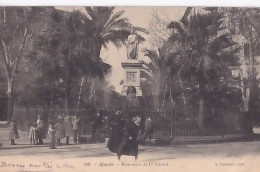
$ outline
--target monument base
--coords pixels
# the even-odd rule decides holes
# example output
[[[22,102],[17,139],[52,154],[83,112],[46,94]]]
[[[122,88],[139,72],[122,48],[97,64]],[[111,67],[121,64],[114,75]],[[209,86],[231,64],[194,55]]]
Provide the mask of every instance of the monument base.
[[[142,92],[140,88],[140,73],[142,65],[138,60],[128,60],[122,63],[122,68],[123,66],[125,76],[125,80],[121,94],[125,96],[127,95],[127,90],[129,86],[131,86],[135,87],[136,91],[136,96],[140,97],[141,95],[142,97]]]

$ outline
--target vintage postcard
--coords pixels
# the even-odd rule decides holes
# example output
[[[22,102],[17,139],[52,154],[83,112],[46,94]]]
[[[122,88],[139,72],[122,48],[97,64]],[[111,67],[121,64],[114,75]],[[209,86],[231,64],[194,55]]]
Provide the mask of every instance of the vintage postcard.
[[[179,172],[193,171],[259,172],[260,154],[260,8],[226,7],[199,7],[90,6],[0,6],[0,172],[50,172],[127,171],[144,171],[151,172],[164,171]]]

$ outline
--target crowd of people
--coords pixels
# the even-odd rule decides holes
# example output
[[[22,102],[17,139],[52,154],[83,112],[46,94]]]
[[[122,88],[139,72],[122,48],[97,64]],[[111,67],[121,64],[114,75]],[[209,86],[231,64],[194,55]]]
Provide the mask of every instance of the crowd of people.
[[[80,119],[79,115],[76,114],[71,116],[62,114],[63,115],[57,115],[57,120],[51,120],[49,121],[48,132],[48,136],[50,139],[50,149],[56,149],[56,145],[61,145],[61,139],[64,138],[66,139],[65,145],[69,145],[70,136],[74,136],[74,143],[76,144],[78,143],[79,135],[80,123]],[[43,145],[43,140],[45,137],[45,127],[46,129],[45,123],[41,115],[38,115],[37,121],[32,123],[31,123],[29,131],[29,138],[30,144],[39,145]],[[19,139],[19,135],[17,127],[17,122],[13,119],[12,118],[10,125],[10,136],[9,136],[11,143],[11,145],[15,145],[15,139]]]
[[[109,140],[107,144],[107,148],[112,152],[117,154],[119,160],[122,155],[134,156],[136,160],[138,157],[138,139],[149,139],[151,145],[151,140],[153,132],[153,122],[150,115],[148,115],[145,121],[145,125],[143,134],[140,134],[141,117],[137,115],[131,115],[126,118],[125,117],[119,109],[115,114],[110,117],[109,121],[109,127],[105,123],[104,118],[98,110],[91,121],[91,130],[92,142],[103,140],[100,142],[105,142],[105,135],[104,131],[110,128]],[[65,137],[65,144],[69,146],[70,137],[73,136],[73,140],[75,144],[79,143],[80,135],[81,120],[79,115],[75,114],[71,116],[63,114],[61,115],[57,115],[57,120],[50,120],[48,128],[48,134],[50,142],[49,145],[50,149],[56,149],[57,145],[61,145],[61,140]],[[29,136],[30,144],[38,145],[42,145],[45,134],[45,123],[41,115],[38,115],[37,121],[31,124],[29,132]],[[15,139],[19,139],[19,135],[16,121],[12,120],[10,124],[10,137],[11,145],[15,145]],[[102,129],[107,128],[104,130]]]

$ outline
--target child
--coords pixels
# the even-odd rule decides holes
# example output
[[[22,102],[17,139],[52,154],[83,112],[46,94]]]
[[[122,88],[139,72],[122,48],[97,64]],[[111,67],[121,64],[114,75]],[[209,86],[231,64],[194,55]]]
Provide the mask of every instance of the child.
[[[58,115],[58,120],[55,126],[56,132],[55,136],[57,140],[57,145],[61,145],[61,141],[60,140],[64,137],[63,126],[63,119],[61,115]]]
[[[19,137],[17,126],[17,124],[15,120],[13,119],[12,118],[10,125],[9,138],[11,142],[11,145],[17,145],[15,143],[15,139],[18,139]]]
[[[49,125],[48,133],[51,139],[50,144],[50,149],[56,149],[55,144],[55,132],[56,132],[54,123],[52,121]]]
[[[37,130],[36,132],[37,128],[37,124],[35,123],[33,123],[30,128],[29,135],[30,140],[30,144],[32,144],[33,142],[34,145],[37,144],[37,135],[36,134]]]
[[[69,115],[66,115],[64,119],[63,125],[64,129],[63,127],[64,131],[64,132],[66,139],[66,145],[69,145],[69,137],[71,136],[72,130],[72,126],[71,119]]]

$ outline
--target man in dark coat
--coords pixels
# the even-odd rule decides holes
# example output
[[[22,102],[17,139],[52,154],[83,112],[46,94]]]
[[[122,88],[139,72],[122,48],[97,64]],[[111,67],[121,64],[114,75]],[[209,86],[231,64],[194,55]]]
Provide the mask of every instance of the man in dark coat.
[[[37,124],[37,131],[36,129],[38,138],[38,143],[39,145],[43,145],[44,131],[44,126],[45,128],[44,122],[41,115],[38,115]]]
[[[96,113],[92,122],[92,128],[91,132],[92,136],[92,141],[95,142],[96,142],[97,137],[101,130],[100,130],[102,126],[103,122],[103,119],[101,115],[99,109]]]
[[[119,161],[120,159],[120,158],[122,155],[135,156],[135,159],[139,158],[138,157],[138,142],[137,137],[138,139],[138,134],[141,118],[137,116],[134,116],[130,119],[129,119],[125,126],[125,129],[123,139],[121,143],[118,148],[117,153]]]
[[[124,122],[122,118],[122,115],[121,111],[117,111],[116,113],[111,120],[111,125],[112,129],[111,134],[109,138],[108,144],[107,146],[110,151],[114,153],[117,153],[117,150],[119,146],[122,141],[123,137],[123,133],[122,131],[124,126]]]

